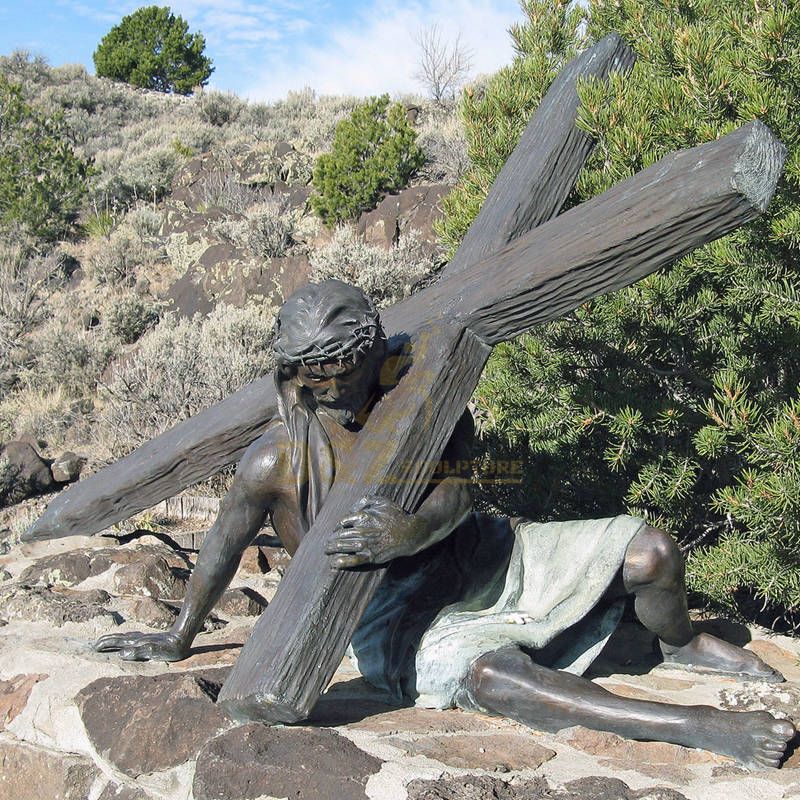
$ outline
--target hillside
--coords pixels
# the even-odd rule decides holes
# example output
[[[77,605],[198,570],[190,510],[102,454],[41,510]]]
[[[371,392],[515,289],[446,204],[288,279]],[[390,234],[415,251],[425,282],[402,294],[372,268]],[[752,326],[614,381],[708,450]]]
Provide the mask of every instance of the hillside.
[[[0,59],[0,75],[21,87],[25,102],[48,118],[61,117],[75,154],[92,165],[77,225],[67,237],[50,244],[33,239],[20,228],[5,231],[0,242],[0,443],[24,439],[50,460],[67,449],[88,460],[84,470],[93,470],[270,369],[269,343],[274,309],[289,292],[310,278],[337,277],[359,283],[384,305],[401,297],[438,267],[440,256],[431,227],[440,199],[467,168],[466,146],[455,110],[438,107],[420,97],[402,97],[427,160],[408,188],[351,226],[330,232],[309,210],[313,160],[331,147],[335,126],[360,102],[354,97],[318,97],[308,88],[274,104],[251,104],[229,94],[207,91],[190,98],[140,90],[88,75],[82,66],[53,67],[19,52]],[[11,502],[23,493],[7,460],[0,457],[0,496]]]

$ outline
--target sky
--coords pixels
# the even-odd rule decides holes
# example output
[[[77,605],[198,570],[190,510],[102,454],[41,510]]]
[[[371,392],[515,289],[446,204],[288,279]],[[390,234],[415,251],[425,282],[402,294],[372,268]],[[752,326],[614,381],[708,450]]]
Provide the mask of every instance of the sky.
[[[349,94],[359,96],[387,93],[423,92],[414,76],[419,60],[419,33],[436,24],[443,42],[453,43],[457,36],[472,57],[471,75],[493,72],[514,57],[508,27],[522,17],[518,0],[427,0],[359,2],[355,0],[174,0],[169,7],[188,22],[190,31],[204,34],[207,54],[216,66],[208,87],[233,92],[253,101],[270,101],[285,97],[288,91],[310,87],[319,94]],[[143,4],[100,0],[25,0],[0,0],[0,55],[21,49],[44,56],[52,66],[80,62],[93,74],[92,54],[102,37],[125,16]]]

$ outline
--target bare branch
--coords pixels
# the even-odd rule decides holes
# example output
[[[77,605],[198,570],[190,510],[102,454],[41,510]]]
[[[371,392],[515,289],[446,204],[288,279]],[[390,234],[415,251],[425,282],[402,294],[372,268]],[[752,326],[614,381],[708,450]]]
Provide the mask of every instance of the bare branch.
[[[414,78],[424,86],[434,101],[441,106],[455,98],[457,92],[465,82],[472,65],[472,52],[462,44],[460,32],[451,47],[444,41],[437,23],[420,30],[417,39],[420,55],[418,70],[414,74]]]

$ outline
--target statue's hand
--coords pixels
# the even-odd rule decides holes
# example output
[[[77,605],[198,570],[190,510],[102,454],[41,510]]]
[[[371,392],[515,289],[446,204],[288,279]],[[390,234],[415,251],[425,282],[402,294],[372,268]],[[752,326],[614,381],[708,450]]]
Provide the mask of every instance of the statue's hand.
[[[332,556],[331,563],[335,569],[347,569],[366,565],[383,564],[399,557],[413,554],[423,548],[428,531],[419,517],[405,512],[401,507],[389,500],[376,496],[370,496],[358,502],[350,515],[342,520],[327,542],[325,552]]]
[[[122,660],[141,661],[153,660],[166,661],[178,661],[187,657],[189,648],[184,646],[180,641],[178,637],[170,633],[156,633],[131,632],[110,634],[100,637],[93,645],[94,650],[100,652],[118,651]]]

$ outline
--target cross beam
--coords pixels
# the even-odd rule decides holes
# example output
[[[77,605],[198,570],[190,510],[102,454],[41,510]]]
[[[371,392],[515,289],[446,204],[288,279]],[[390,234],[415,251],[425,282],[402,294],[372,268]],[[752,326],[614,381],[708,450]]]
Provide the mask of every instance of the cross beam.
[[[87,477],[60,493],[49,505],[44,514],[21,538],[26,541],[92,534],[148,508],[239,460],[247,446],[256,439],[276,413],[275,392],[271,375],[253,382],[214,407],[195,415],[138,448],[128,456]],[[576,84],[585,79],[606,79],[611,72],[628,73],[634,62],[633,52],[613,33],[567,64],[553,83],[494,183],[480,212],[443,276],[455,275],[552,216],[561,208],[595,142],[574,126],[579,104]],[[426,314],[415,320],[413,297],[398,316],[392,308],[382,314],[387,334],[415,331]]]
[[[399,327],[415,321],[410,370],[372,412],[348,457],[348,472],[338,474],[327,500],[291,562],[273,600],[257,622],[217,700],[235,717],[273,722],[294,722],[307,716],[334,673],[363,612],[385,573],[385,567],[366,572],[332,570],[324,550],[325,539],[364,494],[379,494],[413,511],[417,506],[438,459],[476,385],[493,345],[541,323],[558,317],[597,295],[620,289],[751,220],[766,209],[782,170],[785,150],[764,125],[755,121],[712,143],[673,154],[604,193],[524,235],[493,256],[444,279],[392,310],[392,323]]]

